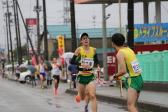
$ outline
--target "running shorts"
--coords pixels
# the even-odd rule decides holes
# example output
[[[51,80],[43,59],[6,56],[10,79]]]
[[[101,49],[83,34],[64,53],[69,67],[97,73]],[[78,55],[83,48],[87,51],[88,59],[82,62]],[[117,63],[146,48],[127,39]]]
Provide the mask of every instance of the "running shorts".
[[[81,84],[88,84],[96,79],[93,73],[91,74],[93,75],[88,76],[84,76],[79,74],[77,77],[77,81]]]
[[[18,73],[16,73],[16,77],[20,78],[20,74]]]
[[[60,78],[60,76],[58,75],[53,75],[53,79],[55,80],[56,79],[59,84]]]
[[[137,76],[128,78],[127,77],[125,82],[126,88],[127,91],[129,87],[131,87],[138,91],[139,94],[143,87],[143,80],[141,75]]]
[[[46,75],[45,73],[40,73],[40,76],[41,74],[44,78]]]

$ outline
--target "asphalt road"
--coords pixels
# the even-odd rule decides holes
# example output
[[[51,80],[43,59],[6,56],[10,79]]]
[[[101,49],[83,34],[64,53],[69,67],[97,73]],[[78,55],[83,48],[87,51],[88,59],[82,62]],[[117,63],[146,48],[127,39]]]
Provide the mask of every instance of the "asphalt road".
[[[83,108],[85,104],[84,102],[78,103],[75,102],[75,96],[64,93],[67,88],[68,90],[69,85],[66,83],[60,83],[60,85],[58,91],[58,95],[53,95],[53,87],[46,89],[42,90],[41,91],[39,83],[36,87],[33,87],[29,84],[18,84],[17,82],[5,79],[2,79],[0,76],[0,112],[83,112]],[[128,112],[125,107],[120,106],[115,104],[111,104],[103,102],[98,102],[98,112]],[[89,105],[89,108],[90,112],[91,112],[91,105]]]

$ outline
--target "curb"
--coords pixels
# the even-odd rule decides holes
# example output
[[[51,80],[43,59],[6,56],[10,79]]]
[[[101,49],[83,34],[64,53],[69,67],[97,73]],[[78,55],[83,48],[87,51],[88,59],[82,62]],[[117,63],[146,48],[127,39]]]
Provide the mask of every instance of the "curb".
[[[155,103],[151,102],[141,101],[139,99],[137,106],[138,104],[138,108],[145,110],[147,110],[153,112],[168,112],[168,107],[165,105]],[[110,95],[106,95],[106,96],[102,94],[96,94],[97,100],[100,101],[101,101],[109,103],[115,103],[117,104],[126,106],[126,99],[124,98]],[[64,92],[66,93],[74,95],[77,95],[78,92],[76,91],[78,90],[68,89]]]

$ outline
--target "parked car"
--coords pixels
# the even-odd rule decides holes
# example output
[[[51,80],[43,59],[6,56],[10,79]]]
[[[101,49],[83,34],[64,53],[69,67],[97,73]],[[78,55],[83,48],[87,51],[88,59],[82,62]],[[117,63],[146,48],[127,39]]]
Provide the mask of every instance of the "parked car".
[[[7,65],[5,66],[5,70],[9,71],[12,70],[12,64]],[[18,62],[14,62],[14,67],[15,69],[18,64]]]
[[[23,67],[24,68],[20,68],[20,76],[19,81],[25,83],[25,82],[28,83],[31,81],[31,71]]]

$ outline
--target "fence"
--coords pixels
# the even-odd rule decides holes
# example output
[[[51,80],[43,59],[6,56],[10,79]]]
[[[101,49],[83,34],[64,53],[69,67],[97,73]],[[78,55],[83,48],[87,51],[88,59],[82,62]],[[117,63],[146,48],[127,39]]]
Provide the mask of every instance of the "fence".
[[[140,54],[136,55],[137,58],[141,67],[142,71],[142,76],[144,81],[148,81],[161,82],[168,82],[168,51],[162,51],[164,52],[159,52],[144,54]]]
[[[164,52],[159,52],[144,54],[136,55],[137,58],[143,71],[142,75],[145,82],[146,81],[155,81],[168,82],[168,51],[162,51]]]

